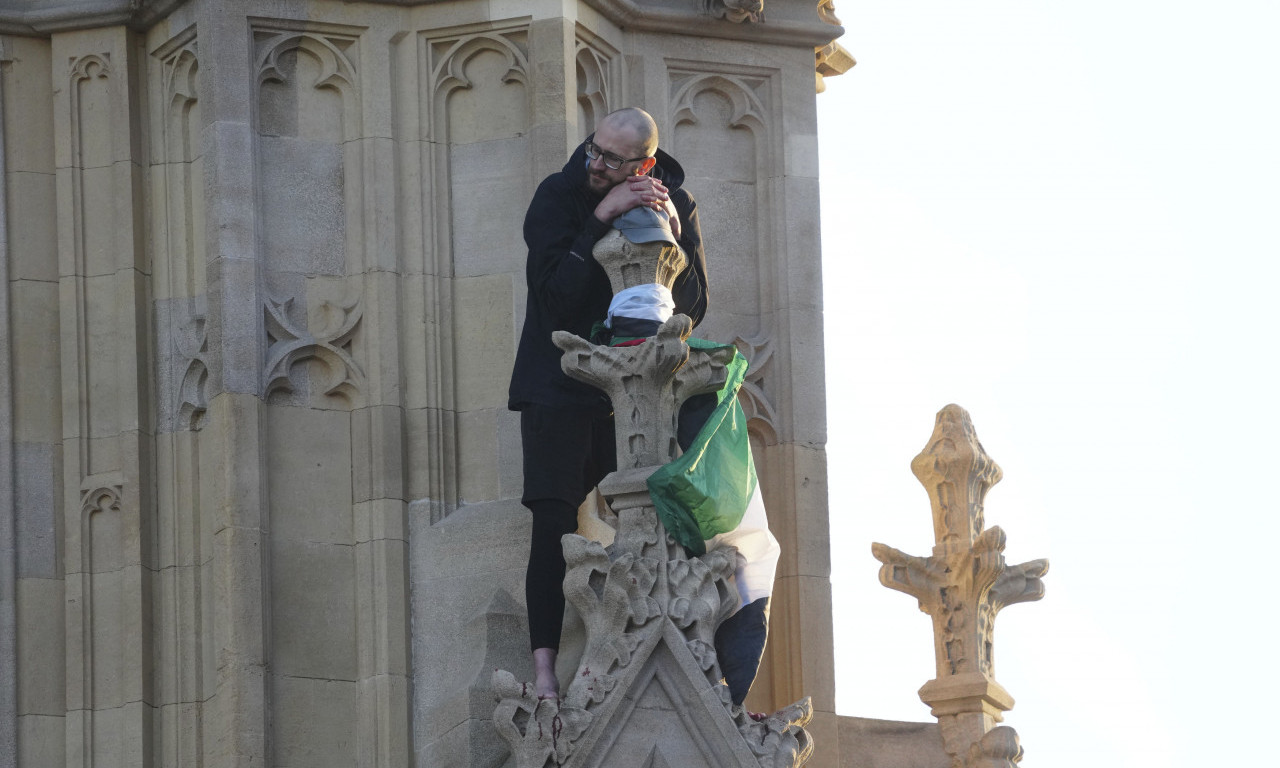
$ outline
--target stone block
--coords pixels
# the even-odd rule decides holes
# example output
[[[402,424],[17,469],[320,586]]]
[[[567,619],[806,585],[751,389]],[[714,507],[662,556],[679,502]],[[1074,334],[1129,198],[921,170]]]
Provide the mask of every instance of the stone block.
[[[406,409],[406,497],[417,499],[428,499],[434,503],[452,505],[456,500],[456,490],[453,485],[457,470],[454,452],[456,437],[456,416],[453,412],[434,408]]]
[[[4,43],[6,66],[3,74],[5,167],[8,172],[52,174],[54,166],[54,143],[53,102],[56,91],[50,87],[53,82],[51,44],[49,38],[6,36]]]
[[[467,169],[465,174],[454,174],[450,180],[452,207],[453,258],[454,274],[458,277],[488,276],[522,271],[527,253],[519,224],[529,203],[529,188],[534,181],[528,176],[528,142],[523,138],[502,138],[453,146],[450,167]]]
[[[771,604],[769,640],[765,653],[769,656],[775,707],[784,705],[807,695],[813,697],[814,712],[834,713],[834,643],[830,609],[830,580],[811,577],[779,577],[775,583]]]
[[[358,741],[362,750],[361,759],[369,760],[374,752],[378,755],[376,762],[391,766],[409,766],[412,742],[410,731],[410,706],[409,679],[403,675],[381,675],[360,680],[357,685],[358,717]]]
[[[17,612],[17,715],[56,715],[59,723],[67,707],[66,693],[65,620],[64,585],[62,579],[20,578],[16,582]]]
[[[530,675],[532,671],[528,651],[527,626],[522,622],[523,586],[529,539],[529,514],[515,500],[463,507],[433,526],[428,516],[411,510],[410,570],[413,625],[412,647],[414,672],[415,744],[434,742],[468,717],[470,689],[479,674],[491,674],[493,665],[486,666],[487,657],[501,658],[503,668]]]
[[[433,324],[429,326],[427,320],[428,304],[426,294],[428,280],[434,284],[435,278],[416,274],[398,278],[400,289],[400,347],[398,355],[402,379],[399,392],[400,401],[407,410],[424,408],[429,405],[428,374],[429,368],[427,334],[436,332]]]
[[[157,736],[156,745],[156,763],[163,765],[198,765],[202,756],[201,723],[201,705],[196,703],[184,703],[182,704],[170,704],[157,707],[153,716]]]
[[[409,674],[409,606],[407,546],[404,542],[381,540],[356,545],[356,588],[357,666],[359,679],[386,675],[405,676]]]
[[[274,758],[271,764],[284,768],[348,768],[357,764],[355,727],[356,683],[346,681],[314,679],[277,675],[272,678],[274,741]]]
[[[937,724],[933,722],[924,723],[891,721],[857,717],[838,717],[839,742],[844,760],[843,765],[852,765],[858,768],[948,768],[951,764],[950,758],[944,751]]]
[[[403,542],[408,540],[407,507],[401,499],[379,499],[353,504],[353,514],[355,525],[355,540],[356,544],[373,541],[396,541]]]
[[[58,383],[62,380],[59,338],[59,287],[56,283],[22,280],[11,283],[8,288],[10,304],[14,437],[17,442],[56,444],[62,440],[62,390]]]
[[[257,252],[255,225],[254,139],[248,122],[221,116],[218,110],[203,111],[208,105],[202,105],[202,113],[216,118],[203,127],[201,155],[204,159],[204,202],[208,252],[204,261],[210,264],[219,259],[253,260]],[[200,62],[202,79],[226,64],[219,55]],[[229,101],[223,90],[214,88],[214,103]],[[247,109],[248,100],[238,93],[235,99],[237,109]],[[244,21],[233,14],[224,14],[229,19],[234,19],[242,26]],[[241,29],[237,36],[242,37],[245,33]]]
[[[515,355],[514,340],[512,279],[505,274],[454,280],[454,376],[456,397],[456,407],[459,412],[486,408],[505,407],[513,362]]]
[[[354,547],[350,546],[273,538],[271,556],[271,611],[273,654],[273,669],[279,674],[321,679],[354,681],[357,677],[356,650],[356,580]]]
[[[37,280],[51,282],[58,280],[58,259],[55,181],[54,173],[23,172],[10,170],[6,177],[6,223],[10,264],[9,280]],[[16,133],[26,134],[25,130]]]
[[[201,443],[201,454],[209,464],[201,473],[201,497],[209,500],[209,521],[215,534],[227,526],[253,530],[261,528],[264,521],[263,477],[264,463],[262,437],[262,403],[255,395],[226,393],[214,396],[210,402],[208,427],[201,433],[208,436],[208,444]]]
[[[782,180],[780,192],[785,200],[782,254],[775,254],[783,259],[782,270],[775,273],[785,277],[773,286],[778,296],[773,306],[790,309],[819,310],[822,304],[821,249],[819,210],[820,203],[818,182],[815,178],[789,177]]]
[[[270,508],[272,536],[274,541],[300,541],[351,545],[354,541],[352,510],[352,494],[351,415],[341,411],[323,411],[297,407],[271,406],[266,409]]]
[[[17,720],[18,736],[17,766],[59,766],[68,765],[66,757],[67,731],[66,718],[61,715],[20,715]]]
[[[126,648],[139,646],[125,643],[133,640],[137,628],[128,625],[123,611],[119,610],[126,597],[125,568],[103,572],[87,574],[83,577],[88,584],[83,609],[84,622],[87,635],[85,662],[85,681],[90,684],[86,693],[91,695],[88,705],[95,710],[121,707],[126,701],[125,690],[132,682],[126,675]]]
[[[405,367],[409,364],[405,357],[409,351],[406,347],[408,340],[402,328],[405,317],[401,305],[404,287],[399,275],[384,271],[370,271],[347,279],[353,292],[358,283],[362,288],[362,311],[356,344],[358,348],[356,356],[365,373],[366,387],[363,400],[366,404],[403,406],[403,395]]]
[[[466,503],[488,502],[498,499],[499,480],[498,476],[496,431],[497,411],[492,409],[459,413],[457,417],[457,430],[459,493],[460,499]]]
[[[83,764],[90,765],[119,766],[141,764],[127,760],[128,740],[132,734],[127,729],[126,710],[121,706],[88,710],[77,710],[67,713],[69,736],[68,752],[73,753],[78,751],[87,756]],[[85,734],[86,738],[80,738],[79,734]],[[83,729],[77,728],[79,724]]]
[[[154,616],[151,665],[156,671],[153,680],[155,694],[150,700],[156,706],[200,701],[203,697],[202,678],[205,673],[202,655],[203,624],[209,617],[209,596],[205,594],[200,567],[177,566],[163,569],[152,575],[150,597]]]
[[[346,273],[346,214],[344,196],[344,174],[342,146],[331,142],[312,141],[292,136],[264,136],[259,136],[259,168],[263,254],[266,269],[306,274],[341,275]]]
[[[209,278],[207,340],[210,374],[209,391],[214,395],[224,392],[258,395],[263,391],[262,364],[264,357],[264,296],[259,286],[258,265],[251,260],[239,258],[216,258],[209,262]]]
[[[58,514],[59,482],[61,478],[61,447],[43,443],[18,443],[14,444],[16,492],[15,512],[17,577],[24,578],[55,579],[59,577],[59,531]]]
[[[520,412],[501,409],[496,411],[499,484],[499,499],[519,499],[523,493],[522,446],[520,427]]]
[[[263,636],[262,597],[263,593],[262,554],[263,535],[260,529],[224,526],[213,535],[213,608],[209,639],[217,655],[219,685],[224,677],[235,677],[246,672],[251,676],[258,674],[255,670],[265,657],[262,641]]]
[[[402,409],[395,406],[372,406],[353,410],[351,414],[351,441],[353,498],[357,503],[377,499],[404,499],[404,470],[405,459]]]

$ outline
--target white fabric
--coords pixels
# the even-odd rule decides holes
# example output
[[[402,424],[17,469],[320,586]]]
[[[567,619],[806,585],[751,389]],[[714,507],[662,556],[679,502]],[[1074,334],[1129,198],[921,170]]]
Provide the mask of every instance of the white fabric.
[[[664,323],[672,317],[675,307],[671,292],[667,287],[659,284],[644,284],[625,289],[614,295],[609,308],[605,326],[611,328],[614,316],[645,320],[653,320]]]
[[[777,564],[780,558],[780,545],[769,530],[766,513],[758,482],[739,526],[730,532],[719,534],[706,542],[708,551],[719,546],[728,545],[735,547],[738,552],[738,567],[735,573],[735,579],[742,606],[771,595]]]

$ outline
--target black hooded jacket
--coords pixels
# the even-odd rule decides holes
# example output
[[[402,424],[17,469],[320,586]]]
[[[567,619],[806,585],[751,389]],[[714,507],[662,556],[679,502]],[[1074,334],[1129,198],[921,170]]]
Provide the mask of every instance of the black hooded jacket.
[[[560,407],[585,407],[603,415],[612,410],[607,395],[590,385],[570,379],[560,370],[561,351],[551,340],[552,331],[565,330],[588,339],[594,323],[605,319],[613,293],[608,277],[591,253],[596,242],[611,230],[611,224],[598,221],[593,212],[603,197],[587,187],[585,142],[577,147],[561,172],[550,175],[539,186],[529,206],[524,223],[524,237],[529,249],[526,271],[528,293],[526,314],[509,390],[509,408],[516,411],[531,403]],[[684,168],[659,148],[651,175],[666,185],[681,222],[680,245],[690,263],[671,287],[676,312],[688,315],[697,326],[707,310],[707,272],[696,203],[683,188]]]

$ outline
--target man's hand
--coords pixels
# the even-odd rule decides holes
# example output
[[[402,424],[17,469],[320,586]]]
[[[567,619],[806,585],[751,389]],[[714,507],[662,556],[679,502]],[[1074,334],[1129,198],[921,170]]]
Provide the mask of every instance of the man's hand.
[[[634,175],[613,187],[595,209],[594,215],[602,222],[610,222],[627,211],[640,206],[648,207],[656,211],[665,211],[674,214],[674,207],[670,202],[667,188],[656,179],[647,175]]]
[[[677,211],[673,202],[668,198],[664,204],[664,209],[667,213],[670,228],[675,239],[679,241],[681,234],[681,222]]]

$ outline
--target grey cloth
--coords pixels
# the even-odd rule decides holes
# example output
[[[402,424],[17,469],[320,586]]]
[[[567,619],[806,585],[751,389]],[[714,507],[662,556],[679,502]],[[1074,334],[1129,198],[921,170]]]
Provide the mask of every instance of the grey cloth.
[[[645,207],[635,207],[613,220],[613,227],[622,233],[630,242],[638,244],[652,242],[665,241],[674,245],[678,243],[671,230],[668,214]]]

